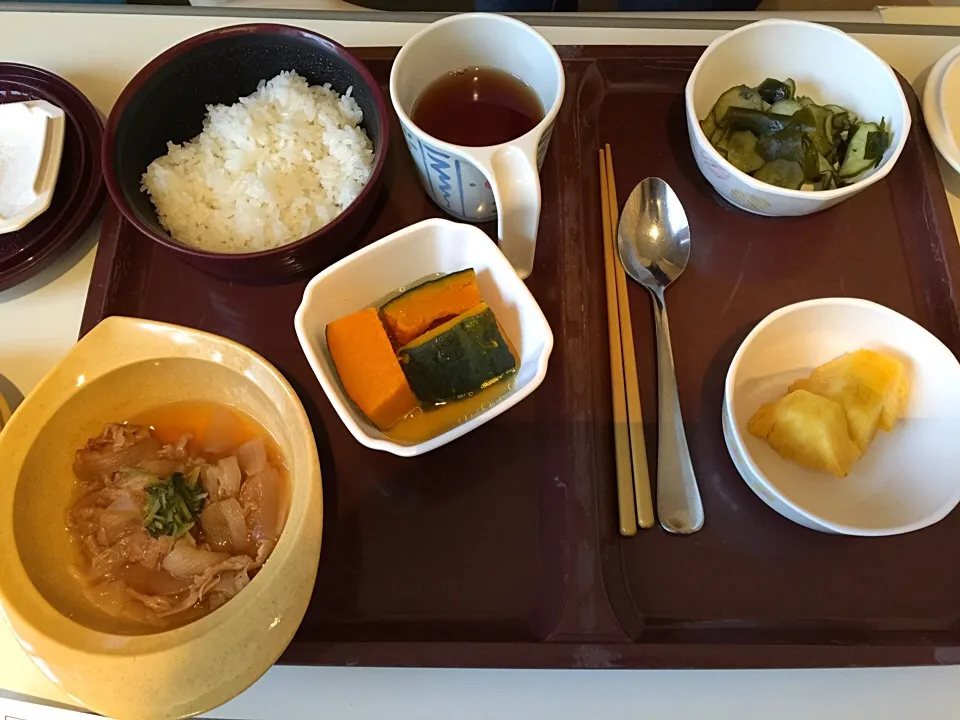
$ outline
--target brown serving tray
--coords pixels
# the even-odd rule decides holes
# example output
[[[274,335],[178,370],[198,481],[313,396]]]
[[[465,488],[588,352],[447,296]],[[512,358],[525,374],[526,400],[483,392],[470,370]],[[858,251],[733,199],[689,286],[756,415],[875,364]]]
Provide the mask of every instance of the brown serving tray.
[[[124,314],[184,324],[233,338],[263,354],[291,380],[311,417],[321,455],[326,512],[322,555],[313,599],[298,633],[280,662],[297,664],[510,667],[785,667],[960,663],[960,512],[923,531],[895,538],[867,539],[825,535],[796,526],[767,508],[743,483],[726,452],[720,424],[723,380],[740,341],[761,318],[778,307],[808,298],[842,295],[872,299],[919,321],[956,352],[960,349],[960,319],[956,298],[960,248],[916,97],[905,84],[915,123],[905,151],[889,177],[834,209],[801,219],[765,219],[744,213],[723,202],[697,172],[688,142],[683,103],[683,87],[701,49],[675,47],[565,47],[567,92],[543,171],[543,212],[535,271],[528,282],[557,336],[546,382],[529,399],[466,437],[420,458],[404,459],[365,449],[350,436],[327,401],[299,348],[292,323],[306,281],[270,287],[245,286],[205,277],[107,211],[81,332],[111,314]],[[617,533],[597,152],[602,142],[612,143],[621,206],[633,185],[649,174],[665,178],[679,194],[691,219],[692,263],[668,296],[681,401],[707,517],[702,532],[679,538],[654,528],[624,540]],[[403,143],[393,143],[381,201],[358,245],[440,212],[422,191]],[[656,457],[654,337],[649,299],[638,286],[631,296],[649,458]],[[358,52],[385,87],[394,50],[362,49]]]

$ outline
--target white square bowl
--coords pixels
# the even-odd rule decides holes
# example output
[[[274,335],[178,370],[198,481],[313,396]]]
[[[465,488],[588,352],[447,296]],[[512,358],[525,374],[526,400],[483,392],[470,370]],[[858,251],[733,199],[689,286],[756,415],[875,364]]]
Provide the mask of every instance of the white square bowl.
[[[318,274],[308,285],[295,317],[296,332],[302,348],[325,393],[341,419],[356,439],[367,447],[406,457],[419,455],[448,443],[508,410],[533,392],[544,379],[553,345],[553,334],[538,304],[498,247],[478,228],[441,219],[430,219],[408,227],[384,238],[352,254]],[[450,273],[470,268],[475,269],[483,299],[492,309],[520,357],[520,365],[511,389],[489,408],[438,436],[417,444],[403,444],[390,438],[370,423],[344,392],[326,346],[325,328],[332,321],[382,301],[386,296],[432,275]]]

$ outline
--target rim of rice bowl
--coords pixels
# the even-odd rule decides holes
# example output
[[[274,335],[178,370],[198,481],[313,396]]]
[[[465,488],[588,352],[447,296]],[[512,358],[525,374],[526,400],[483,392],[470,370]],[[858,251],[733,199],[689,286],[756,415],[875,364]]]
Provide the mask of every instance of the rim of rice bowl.
[[[365,64],[343,46],[324,35],[296,26],[267,23],[251,23],[212,29],[187,39],[167,49],[144,66],[129,82],[119,96],[107,120],[101,154],[105,170],[109,167],[112,171],[104,173],[104,178],[112,197],[125,199],[117,203],[122,215],[142,233],[178,252],[201,258],[217,258],[220,262],[286,254],[335,230],[347,217],[355,206],[378,187],[378,178],[385,164],[390,131],[385,102],[379,85]],[[116,149],[116,130],[131,100],[160,68],[183,55],[207,44],[253,34],[273,34],[302,36],[317,42],[317,53],[328,52],[338,56],[350,64],[369,93],[373,112],[365,115],[361,122],[366,128],[376,124],[379,131],[378,143],[371,142],[373,152],[369,175],[356,197],[325,225],[299,238],[264,249],[226,252],[203,248],[179,241],[165,229],[158,231],[150,227],[129,206],[118,178],[112,170]],[[353,91],[359,86],[354,82]],[[264,82],[273,78],[265,77]]]

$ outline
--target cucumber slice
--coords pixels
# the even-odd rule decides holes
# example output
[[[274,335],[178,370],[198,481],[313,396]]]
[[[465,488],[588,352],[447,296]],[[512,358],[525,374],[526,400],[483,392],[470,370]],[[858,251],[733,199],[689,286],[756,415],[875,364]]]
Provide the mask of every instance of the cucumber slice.
[[[862,123],[850,131],[849,139],[843,159],[838,172],[841,179],[849,182],[879,164],[885,150],[889,145],[889,134],[876,123]],[[869,151],[871,157],[867,157]]]
[[[726,148],[726,159],[735,167],[745,173],[751,173],[764,166],[765,160],[756,152],[757,138],[752,132],[745,130],[731,132],[727,139]]]
[[[763,182],[788,189],[799,189],[804,181],[804,174],[800,163],[788,160],[778,159],[767,163],[754,174],[754,178]]]
[[[759,111],[763,111],[763,100],[756,90],[745,85],[741,85],[729,89],[722,94],[715,104],[713,113],[715,120],[720,124],[730,108],[745,108]]]
[[[841,182],[837,176],[834,165],[821,155],[818,159],[819,176],[816,180],[812,189],[820,191],[834,189],[840,186]]]
[[[773,134],[781,131],[795,123],[794,119],[790,116],[743,108],[730,108],[718,125],[738,130],[749,130],[759,136]]]
[[[809,138],[795,127],[789,127],[777,134],[760,137],[757,143],[757,153],[767,161],[771,161],[779,159],[798,162],[803,170],[804,178],[810,181],[821,176],[820,157]]]
[[[835,147],[833,128],[832,122],[834,113],[826,109],[816,105],[808,105],[805,109],[813,119],[814,129],[809,135],[816,149],[821,155],[828,156],[834,151]]]
[[[832,122],[834,134],[838,135],[845,131],[847,131],[854,126],[857,122],[856,116],[850,113],[842,112],[843,113],[834,112],[833,120]]]
[[[700,121],[701,128],[708,139],[711,137],[716,129],[716,124],[712,110],[704,119]]]
[[[797,129],[788,127],[777,133],[760,137],[757,143],[757,153],[766,161],[777,159],[786,159],[801,162],[803,155],[803,134]]]
[[[779,101],[773,104],[770,109],[771,113],[790,116],[802,109],[804,107],[795,99],[792,98]]]
[[[720,154],[737,168],[752,173],[756,179],[783,187],[810,190],[829,190],[855,182],[879,164],[891,144],[892,136],[883,119],[879,124],[862,122],[856,114],[837,104],[818,105],[811,97],[796,95],[796,83],[791,79],[767,78],[754,89],[741,85],[729,89],[719,98],[708,116],[701,121],[702,128]]]

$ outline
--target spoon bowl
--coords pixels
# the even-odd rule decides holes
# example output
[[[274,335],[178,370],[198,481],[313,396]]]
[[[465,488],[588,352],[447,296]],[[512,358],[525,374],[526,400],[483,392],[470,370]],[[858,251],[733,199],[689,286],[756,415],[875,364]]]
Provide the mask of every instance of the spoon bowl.
[[[677,280],[687,265],[690,255],[690,230],[688,220],[678,197],[666,182],[659,178],[646,178],[632,191],[622,213],[618,229],[618,253],[627,274],[651,293],[654,299],[658,355],[659,436],[657,486],[657,508],[660,524],[667,531],[679,534],[689,534],[701,529],[704,519],[703,508],[686,440],[679,400],[664,294],[666,287]]]
[[[690,232],[688,220],[678,197],[669,185],[659,178],[648,178],[639,184],[630,195],[622,213],[618,234],[618,251],[627,273],[636,281],[645,286],[659,286],[664,288],[677,279],[687,265],[690,255]]]

